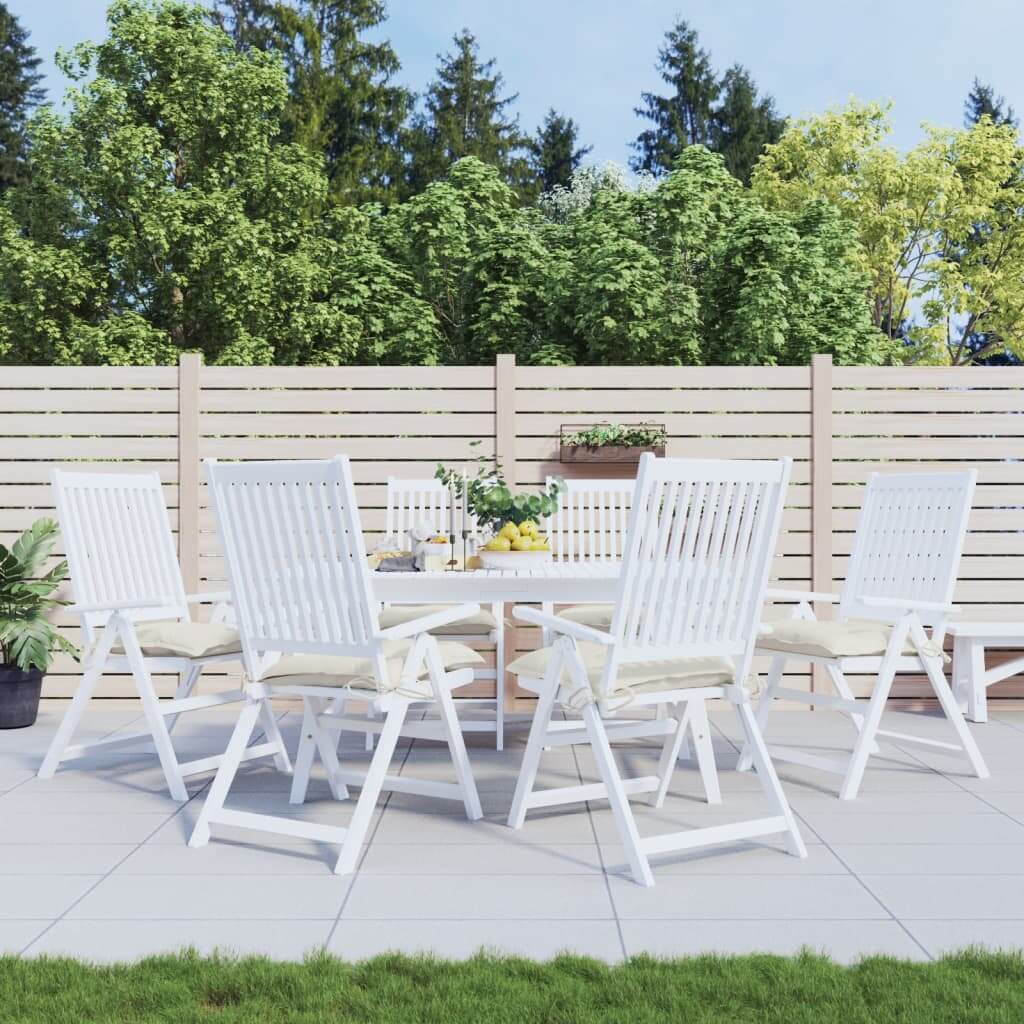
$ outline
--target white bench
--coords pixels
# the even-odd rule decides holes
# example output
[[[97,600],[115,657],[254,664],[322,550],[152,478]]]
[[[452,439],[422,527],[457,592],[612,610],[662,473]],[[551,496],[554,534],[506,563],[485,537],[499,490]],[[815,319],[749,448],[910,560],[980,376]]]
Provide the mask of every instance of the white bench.
[[[985,668],[985,649],[1019,648],[1024,652],[1024,622],[955,622],[947,624],[947,633],[954,638],[953,671],[954,693],[970,720],[976,722],[988,721],[986,692],[987,687],[1024,671],[1024,653],[994,668]]]

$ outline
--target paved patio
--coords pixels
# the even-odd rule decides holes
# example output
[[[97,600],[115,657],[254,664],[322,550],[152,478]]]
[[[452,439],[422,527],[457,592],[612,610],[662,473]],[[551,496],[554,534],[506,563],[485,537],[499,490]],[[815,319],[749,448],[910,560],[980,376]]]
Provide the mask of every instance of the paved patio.
[[[970,944],[1024,948],[1024,712],[995,711],[989,724],[972,726],[994,776],[985,782],[964,775],[963,762],[925,748],[883,744],[883,757],[872,761],[858,802],[840,805],[833,794],[836,779],[808,768],[779,766],[809,849],[809,859],[800,863],[768,842],[679,854],[655,862],[656,887],[644,890],[622,876],[622,857],[607,803],[533,814],[518,834],[503,825],[527,731],[524,717],[511,727],[507,752],[493,752],[482,735],[467,738],[486,818],[469,824],[457,806],[403,795],[383,796],[361,866],[352,878],[331,875],[332,852],[309,842],[220,828],[208,848],[192,851],[184,845],[210,777],[193,779],[191,802],[179,806],[166,797],[154,757],[127,748],[64,768],[53,781],[39,782],[33,774],[64,706],[53,701],[32,730],[0,733],[0,950],[30,955],[62,953],[98,960],[128,959],[187,946],[297,958],[320,947],[352,959],[396,948],[462,958],[482,947],[543,958],[566,949],[611,960],[642,952],[675,956],[709,950],[792,952],[806,945],[847,961],[874,952],[921,959]],[[736,722],[724,713],[715,719],[724,804],[712,810],[702,803],[696,770],[681,765],[664,809],[637,808],[641,831],[723,822],[762,803],[754,777],[734,773]],[[320,776],[303,808],[287,807],[287,779],[267,767],[243,767],[229,804],[343,824],[352,805],[332,802]],[[849,740],[850,724],[829,712],[776,712],[769,739],[828,749]],[[235,713],[219,711],[184,716],[176,736],[183,753],[223,750]],[[542,763],[541,783],[561,784],[597,779],[586,748],[552,751]],[[452,770],[441,746],[417,740],[400,748],[401,772],[447,778]],[[138,710],[126,702],[89,713],[84,732],[95,739],[133,726]],[[946,737],[946,725],[932,716],[892,712],[887,725]],[[652,769],[653,747],[623,745],[618,754],[639,775]],[[282,708],[282,728],[294,750],[300,715]],[[365,761],[359,736],[346,737],[345,758]]]

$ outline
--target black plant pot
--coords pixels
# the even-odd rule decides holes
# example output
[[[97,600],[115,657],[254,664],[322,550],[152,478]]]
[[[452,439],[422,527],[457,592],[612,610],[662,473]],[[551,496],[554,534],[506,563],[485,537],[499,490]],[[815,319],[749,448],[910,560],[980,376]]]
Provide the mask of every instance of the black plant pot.
[[[0,729],[27,728],[36,722],[44,673],[37,669],[25,671],[9,665],[0,666]]]

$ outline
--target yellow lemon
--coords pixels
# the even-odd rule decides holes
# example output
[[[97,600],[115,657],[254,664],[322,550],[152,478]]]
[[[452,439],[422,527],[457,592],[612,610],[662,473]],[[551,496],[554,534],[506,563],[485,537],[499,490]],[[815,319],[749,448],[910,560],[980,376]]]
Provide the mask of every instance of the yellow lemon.
[[[530,537],[520,536],[512,542],[511,546],[514,551],[530,551],[533,547],[533,543]]]
[[[485,546],[485,550],[500,552],[508,552],[511,548],[511,541],[506,537],[501,536],[491,539]]]
[[[518,525],[519,534],[527,536],[534,537],[538,535],[538,526],[533,520],[526,520]]]
[[[437,535],[430,539],[430,543],[435,544],[444,544],[448,543],[448,538],[442,535]]]
[[[508,522],[503,525],[499,531],[498,536],[506,538],[510,541],[513,541],[519,538],[520,534],[519,528],[514,523]]]
[[[532,539],[531,550],[544,551],[549,550],[548,542],[546,537],[537,537]]]

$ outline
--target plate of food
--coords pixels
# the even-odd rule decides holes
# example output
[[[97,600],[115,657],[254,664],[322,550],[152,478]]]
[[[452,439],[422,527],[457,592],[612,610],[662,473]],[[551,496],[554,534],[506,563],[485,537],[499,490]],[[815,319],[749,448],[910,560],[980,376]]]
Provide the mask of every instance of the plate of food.
[[[503,569],[513,569],[551,561],[551,552],[547,537],[541,533],[537,524],[531,520],[526,520],[518,524],[508,522],[502,525],[495,536],[479,550],[478,555],[484,568]]]

